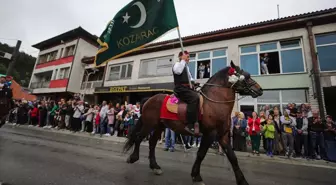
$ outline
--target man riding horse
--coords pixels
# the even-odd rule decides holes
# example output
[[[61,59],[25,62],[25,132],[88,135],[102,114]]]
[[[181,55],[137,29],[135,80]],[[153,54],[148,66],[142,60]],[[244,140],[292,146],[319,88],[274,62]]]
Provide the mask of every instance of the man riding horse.
[[[198,85],[194,81],[190,72],[188,65],[190,58],[188,51],[184,51],[179,53],[179,61],[175,63],[172,70],[173,72],[175,88],[174,87],[174,92],[180,100],[185,102],[186,104],[187,102],[187,124],[188,124],[185,128],[186,131],[194,135],[199,135],[199,125],[198,121],[199,105],[199,94],[195,91],[194,90],[195,85]]]

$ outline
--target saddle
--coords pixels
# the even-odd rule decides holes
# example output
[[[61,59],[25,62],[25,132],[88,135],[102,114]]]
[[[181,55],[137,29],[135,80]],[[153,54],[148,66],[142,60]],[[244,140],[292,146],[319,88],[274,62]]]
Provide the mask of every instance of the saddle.
[[[187,104],[179,99],[175,94],[171,94],[166,104],[166,107],[169,112],[173,113],[178,114],[178,116],[181,120],[182,121],[186,121],[186,118]],[[199,94],[199,118],[203,113],[203,96]]]

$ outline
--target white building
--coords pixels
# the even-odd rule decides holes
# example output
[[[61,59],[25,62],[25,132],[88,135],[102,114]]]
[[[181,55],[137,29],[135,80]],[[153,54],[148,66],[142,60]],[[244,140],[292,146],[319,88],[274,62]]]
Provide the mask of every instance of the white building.
[[[40,50],[32,75],[29,87],[34,90],[32,93],[41,97],[49,97],[54,99],[70,97],[72,93],[79,93],[84,70],[84,66],[81,61],[82,57],[91,56],[95,54],[98,48],[97,37],[91,34],[82,28],[79,27],[75,29],[33,45],[36,48]]]
[[[335,75],[336,67],[336,8],[325,10],[242,26],[184,37],[183,42],[187,50],[192,53],[189,68],[198,82],[205,83],[209,77],[222,68],[228,65],[231,60],[245,70],[249,72],[252,76],[264,89],[264,95],[256,99],[244,98],[237,102],[234,111],[259,111],[265,108],[265,105],[283,107],[290,103],[296,103],[298,106],[303,103],[310,103],[313,109],[321,109],[325,112],[325,104],[328,105],[330,99],[334,100],[332,96],[325,97],[328,102],[324,103],[322,87],[328,87],[336,85],[336,79]],[[173,80],[171,69],[172,65],[177,59],[180,48],[178,39],[152,44],[143,49],[108,63],[103,87],[98,87],[94,90],[98,101],[113,99],[120,102],[126,101],[134,103],[144,96],[150,96],[158,92],[168,92],[172,90]],[[268,64],[269,74],[262,74],[260,67],[260,59],[267,52],[270,59]],[[198,73],[200,63],[210,68],[208,75],[201,79]],[[312,78],[310,72],[313,68],[313,62],[320,64],[317,68],[316,79]],[[336,115],[336,107],[331,105],[327,108],[329,114]],[[86,64],[94,62],[92,57],[82,59]],[[319,84],[319,71],[321,71],[322,88]],[[336,93],[335,88],[331,92]],[[316,49],[320,55],[317,56]]]

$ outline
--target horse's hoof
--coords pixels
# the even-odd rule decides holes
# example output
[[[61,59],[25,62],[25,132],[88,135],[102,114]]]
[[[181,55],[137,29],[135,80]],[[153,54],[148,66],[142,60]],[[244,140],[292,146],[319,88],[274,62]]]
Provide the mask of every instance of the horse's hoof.
[[[132,164],[139,160],[139,157],[134,157],[130,156],[127,160],[127,163]]]
[[[153,169],[154,174],[157,175],[162,175],[163,174],[163,170],[161,169]]]
[[[204,185],[206,184],[202,181],[200,182],[193,182],[193,185]]]

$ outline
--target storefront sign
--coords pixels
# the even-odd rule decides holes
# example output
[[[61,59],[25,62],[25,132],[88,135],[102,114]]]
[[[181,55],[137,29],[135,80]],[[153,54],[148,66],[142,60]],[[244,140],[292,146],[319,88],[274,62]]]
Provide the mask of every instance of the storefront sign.
[[[159,84],[146,84],[140,85],[122,86],[103,87],[98,87],[95,89],[95,93],[116,93],[133,92],[137,92],[156,91],[172,91],[174,87],[174,84],[172,83],[163,83]]]
[[[109,92],[126,92],[127,90],[127,86],[119,86],[115,87],[110,87]]]

